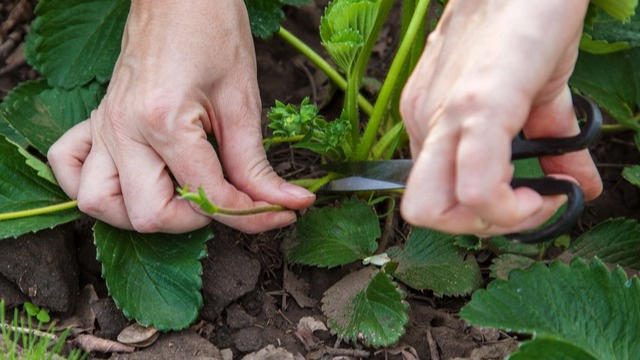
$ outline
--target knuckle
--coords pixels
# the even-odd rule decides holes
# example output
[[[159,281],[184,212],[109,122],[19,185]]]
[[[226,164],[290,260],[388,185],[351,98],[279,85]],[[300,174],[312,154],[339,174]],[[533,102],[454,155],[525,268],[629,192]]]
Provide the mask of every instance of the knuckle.
[[[97,193],[93,193],[89,196],[85,196],[81,191],[78,195],[78,207],[80,211],[84,213],[94,217],[100,219],[102,218],[105,210],[105,204],[109,201],[109,197]]]
[[[457,189],[457,194],[458,202],[463,205],[473,208],[481,207],[491,202],[491,198],[489,194],[483,189],[477,186],[471,186],[462,186]]]
[[[59,142],[55,142],[49,149],[47,153],[47,159],[50,164],[52,168],[55,168],[64,161],[68,154],[67,147]]]
[[[131,214],[130,217],[131,224],[134,230],[140,233],[153,233],[162,231],[164,222],[160,213],[146,212],[139,214]]]

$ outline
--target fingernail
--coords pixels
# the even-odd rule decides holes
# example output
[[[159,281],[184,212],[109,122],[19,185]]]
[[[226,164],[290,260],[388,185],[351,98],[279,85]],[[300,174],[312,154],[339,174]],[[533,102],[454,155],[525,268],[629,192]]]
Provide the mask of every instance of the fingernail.
[[[285,183],[281,185],[281,190],[297,198],[301,199],[305,199],[313,197],[315,197],[315,195],[311,192],[304,188],[289,183]]]

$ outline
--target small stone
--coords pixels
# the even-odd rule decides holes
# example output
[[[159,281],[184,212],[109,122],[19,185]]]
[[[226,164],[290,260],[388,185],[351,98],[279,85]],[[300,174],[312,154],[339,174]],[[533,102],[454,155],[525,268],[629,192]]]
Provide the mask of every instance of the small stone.
[[[249,327],[251,328],[246,328],[239,331],[234,335],[234,343],[237,349],[242,352],[247,352],[256,351],[263,347],[263,337],[261,329],[254,327]]]
[[[223,230],[221,235],[208,243],[208,257],[203,260],[203,290],[204,305],[200,314],[202,318],[214,322],[226,306],[253,290],[258,280],[260,272],[260,265],[259,261],[250,257],[247,252],[241,249],[231,240],[233,234],[225,234]]]
[[[227,324],[230,328],[235,329],[240,329],[245,328],[251,326],[256,323],[256,318],[246,313],[246,311],[240,306],[236,304],[233,304],[226,309],[227,315]]]
[[[95,301],[91,305],[96,317],[100,330],[95,334],[100,337],[115,340],[117,336],[127,325],[128,321],[122,313],[122,311],[118,309],[111,298],[106,298]]]
[[[285,349],[281,348],[277,348],[273,345],[269,345],[262,350],[247,355],[241,360],[294,360],[294,356]]]

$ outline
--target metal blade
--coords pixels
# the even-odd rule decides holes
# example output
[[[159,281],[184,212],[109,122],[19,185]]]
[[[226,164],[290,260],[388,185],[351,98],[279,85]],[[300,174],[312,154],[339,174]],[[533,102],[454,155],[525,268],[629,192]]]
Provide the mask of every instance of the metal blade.
[[[395,159],[393,160],[371,161],[363,161],[334,163],[325,165],[324,169],[328,171],[334,172],[348,176],[367,178],[371,180],[378,180],[384,183],[392,183],[403,188],[405,184],[412,167],[412,161],[409,159]],[[391,189],[386,187],[378,189]],[[369,188],[368,190],[373,190]]]
[[[349,177],[333,180],[321,189],[325,191],[339,192],[360,191],[383,190],[389,190],[402,189],[405,187],[404,183],[397,183],[380,180],[358,176]]]

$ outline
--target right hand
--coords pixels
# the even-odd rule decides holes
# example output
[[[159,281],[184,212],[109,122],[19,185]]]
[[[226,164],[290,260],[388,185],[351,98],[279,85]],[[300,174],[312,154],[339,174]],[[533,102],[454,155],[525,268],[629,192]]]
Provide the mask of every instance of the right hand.
[[[255,58],[246,9],[242,0],[208,1],[133,0],[125,30],[122,46],[106,96],[90,118],[71,129],[50,148],[48,159],[59,183],[70,197],[77,198],[80,210],[117,227],[145,232],[183,233],[204,226],[212,220],[186,201],[176,197],[172,175],[180,186],[187,184],[194,189],[201,185],[215,204],[225,208],[244,209],[277,203],[291,209],[309,207],[315,196],[305,189],[287,183],[275,174],[267,160],[261,137],[261,105],[258,91]],[[288,225],[297,219],[292,210],[244,217],[213,216],[219,221],[243,231],[253,233]],[[207,139],[207,133],[214,134],[219,145],[218,155]]]
[[[429,37],[425,50],[403,91],[401,102],[401,111],[409,133],[414,164],[401,205],[402,216],[410,223],[452,233],[466,233],[484,236],[518,232],[541,225],[565,200],[563,196],[542,196],[528,188],[512,189],[511,141],[523,128],[528,138],[573,136],[579,131],[567,83],[577,57],[583,19],[589,0],[501,1],[450,0],[436,29]],[[543,170],[549,175],[562,177],[578,182],[588,200],[598,196],[602,190],[602,183],[587,150],[556,157],[544,157],[540,159]]]

